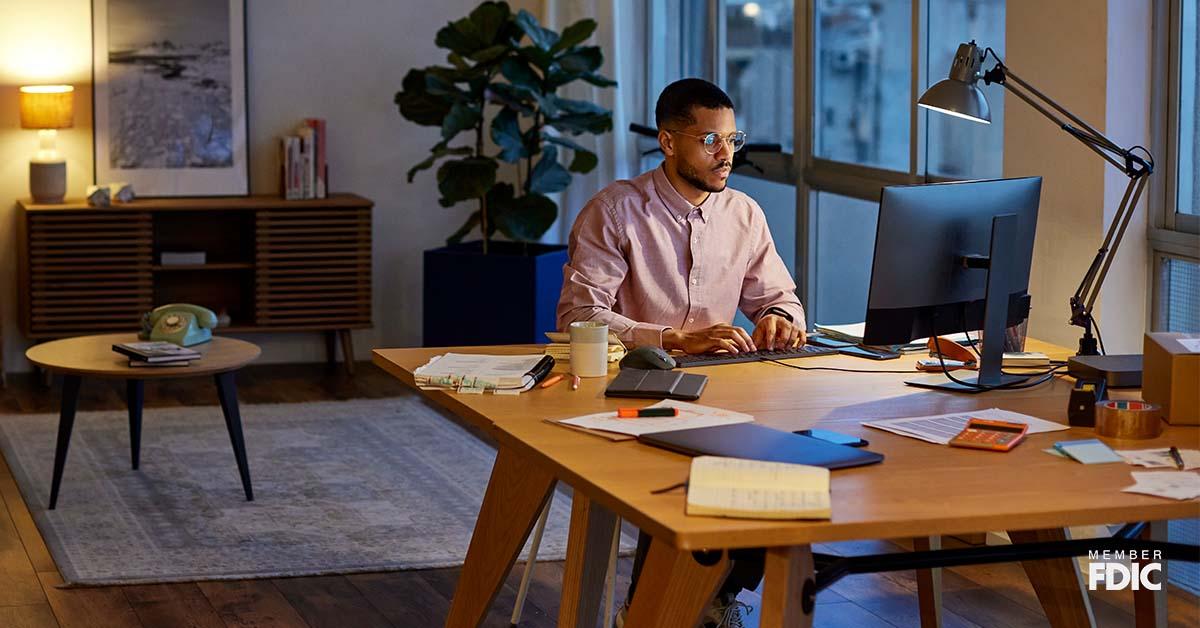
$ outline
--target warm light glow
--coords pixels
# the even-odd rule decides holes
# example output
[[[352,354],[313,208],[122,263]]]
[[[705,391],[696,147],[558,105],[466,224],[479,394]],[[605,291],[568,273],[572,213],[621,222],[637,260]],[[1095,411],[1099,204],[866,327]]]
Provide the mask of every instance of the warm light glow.
[[[73,126],[73,87],[68,85],[41,85],[37,86],[24,86],[19,89],[21,127],[28,129],[50,129],[67,128]]]
[[[919,106],[944,114],[984,124],[990,124],[989,120],[984,119],[954,111],[918,102]]]
[[[761,11],[760,5],[756,2],[749,2],[743,5],[742,11],[744,16],[752,19],[757,17]]]
[[[37,94],[66,93],[74,91],[74,87],[69,85],[39,85],[35,86],[24,86],[20,87],[20,92],[26,93]]]

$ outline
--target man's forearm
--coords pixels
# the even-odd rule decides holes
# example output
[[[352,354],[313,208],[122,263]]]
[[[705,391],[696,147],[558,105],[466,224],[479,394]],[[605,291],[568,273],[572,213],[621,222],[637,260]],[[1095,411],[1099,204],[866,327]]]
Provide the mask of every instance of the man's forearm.
[[[573,308],[560,315],[558,324],[561,331],[568,331],[570,323],[580,321],[593,321],[606,323],[611,333],[615,333],[623,343],[633,346],[664,346],[664,331],[669,330],[668,326],[639,322],[605,308],[594,306]]]

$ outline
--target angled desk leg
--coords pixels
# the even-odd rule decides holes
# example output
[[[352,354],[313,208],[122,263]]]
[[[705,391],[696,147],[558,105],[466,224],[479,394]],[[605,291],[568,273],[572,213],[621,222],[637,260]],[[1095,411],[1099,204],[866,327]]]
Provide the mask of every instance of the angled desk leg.
[[[1135,628],[1165,628],[1168,624],[1167,569],[1168,561],[1161,561],[1161,570],[1151,577],[1162,587],[1157,591],[1140,588],[1134,592]],[[1147,522],[1141,536],[1142,540],[1167,541],[1168,521]]]
[[[511,569],[555,485],[555,478],[548,472],[529,463],[507,448],[501,447],[498,452],[445,625],[449,627],[474,627],[481,624]]]
[[[558,625],[563,628],[590,628],[596,625],[598,617],[613,535],[618,520],[613,512],[590,500],[581,491],[574,491],[572,499],[572,512],[563,580]]]
[[[60,417],[53,469],[52,482],[49,506],[49,510],[55,510],[75,417],[81,381],[80,375],[66,374],[63,377],[61,398]]]
[[[694,553],[686,550],[679,550],[658,539],[653,539],[643,566],[625,625],[632,627],[678,628],[694,628],[728,574],[732,565],[725,551],[713,552],[712,564],[706,565],[698,562]]]
[[[916,570],[921,628],[940,628],[942,624],[942,568],[937,568]],[[931,536],[929,537],[914,537],[914,550],[918,551],[941,550],[941,536]]]
[[[763,586],[762,613],[759,623],[761,628],[809,628],[813,627],[816,592],[815,573],[811,545],[767,548]]]
[[[1051,626],[1055,628],[1076,628],[1080,627],[1095,628],[1096,622],[1081,572],[1073,558],[1060,558],[1040,560],[1023,561],[1022,565],[1037,595]],[[1013,543],[1045,542],[1067,540],[1069,535],[1063,528],[1026,531],[1008,531],[1009,536]]]

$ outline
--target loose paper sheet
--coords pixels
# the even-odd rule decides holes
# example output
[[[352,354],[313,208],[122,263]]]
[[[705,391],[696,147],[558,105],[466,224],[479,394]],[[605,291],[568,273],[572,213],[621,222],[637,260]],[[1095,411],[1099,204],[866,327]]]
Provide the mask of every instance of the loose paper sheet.
[[[945,445],[966,427],[970,418],[977,418],[1029,424],[1029,434],[1067,430],[1069,426],[1018,413],[994,408],[989,409],[931,416],[865,421],[862,425],[933,443]]]
[[[568,425],[636,436],[644,434],[741,423],[754,421],[753,416],[703,405],[673,400],[665,400],[647,407],[653,408],[666,407],[679,408],[679,415],[675,417],[654,417],[619,419],[614,411],[604,412],[566,419],[558,422]]]
[[[1187,471],[1166,471],[1164,472],[1131,472],[1136,484],[1122,489],[1124,492],[1137,493],[1179,500],[1191,499],[1200,497],[1200,474]]]

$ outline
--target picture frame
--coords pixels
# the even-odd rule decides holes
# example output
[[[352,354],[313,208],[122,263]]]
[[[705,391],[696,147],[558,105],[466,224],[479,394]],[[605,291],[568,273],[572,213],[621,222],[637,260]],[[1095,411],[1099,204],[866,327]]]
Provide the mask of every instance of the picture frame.
[[[93,55],[94,173],[96,184],[119,182],[131,183],[136,194],[147,197],[248,195],[249,188],[246,75],[245,0],[92,0]]]

